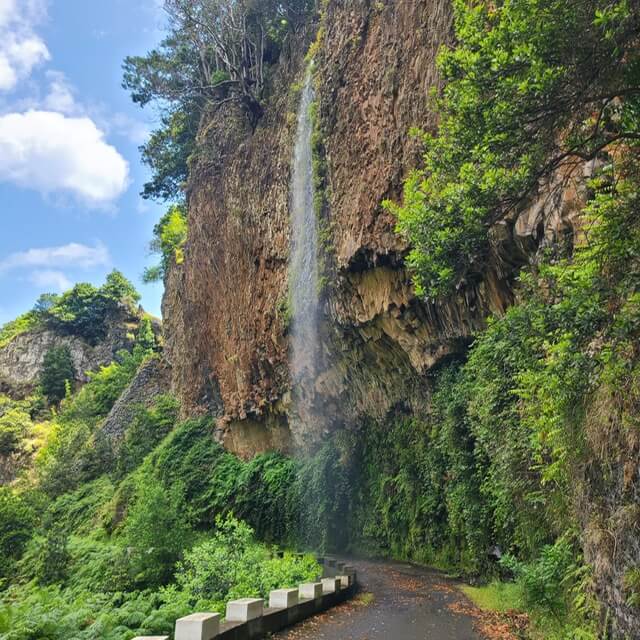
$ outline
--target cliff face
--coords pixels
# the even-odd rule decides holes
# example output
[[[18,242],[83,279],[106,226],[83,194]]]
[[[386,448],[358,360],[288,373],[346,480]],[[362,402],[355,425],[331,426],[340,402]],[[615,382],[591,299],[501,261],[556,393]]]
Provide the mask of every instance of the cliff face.
[[[232,450],[249,456],[265,449],[289,449],[292,442],[313,444],[328,430],[357,422],[365,415],[383,416],[396,404],[423,403],[427,387],[425,377],[430,369],[466,346],[489,313],[501,312],[512,299],[511,278],[515,270],[571,223],[571,193],[565,192],[562,200],[544,197],[494,230],[494,259],[482,282],[469,283],[454,299],[435,305],[416,299],[402,260],[407,247],[394,231],[394,220],[382,207],[383,199],[400,199],[402,179],[419,161],[419,148],[408,132],[413,125],[429,130],[435,123],[428,96],[439,81],[435,62],[437,50],[451,39],[452,19],[450,0],[426,0],[385,4],[367,0],[331,0],[323,17],[316,57],[317,126],[322,137],[321,159],[325,165],[327,285],[324,294],[323,324],[324,368],[309,399],[322,419],[293,435],[288,428],[289,385],[287,319],[287,272],[291,232],[289,225],[289,187],[298,90],[305,69],[304,54],[317,29],[312,25],[286,46],[273,80],[264,115],[254,132],[245,116],[228,104],[204,118],[199,140],[201,151],[192,166],[189,199],[189,238],[183,263],[168,275],[164,308],[167,354],[173,369],[173,385],[187,414],[207,412],[218,417],[218,437]]]
[[[22,396],[32,391],[37,385],[45,356],[50,349],[62,346],[69,348],[74,366],[77,382],[83,383],[88,380],[87,372],[95,371],[113,361],[118,351],[132,349],[134,337],[140,320],[138,315],[133,314],[123,308],[106,321],[107,330],[105,338],[96,344],[92,344],[80,336],[62,333],[46,326],[35,328],[18,335],[0,350],[0,392],[16,396]]]

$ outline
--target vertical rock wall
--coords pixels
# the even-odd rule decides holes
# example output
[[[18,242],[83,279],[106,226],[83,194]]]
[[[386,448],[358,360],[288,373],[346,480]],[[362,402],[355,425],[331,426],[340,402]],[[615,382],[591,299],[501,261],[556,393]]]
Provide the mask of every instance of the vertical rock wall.
[[[428,393],[427,374],[432,367],[464,349],[490,313],[499,313],[512,301],[511,276],[564,219],[563,203],[537,204],[495,230],[495,259],[481,282],[470,283],[450,300],[435,305],[415,299],[408,274],[402,266],[407,247],[394,231],[394,220],[382,207],[384,199],[400,199],[403,177],[419,163],[419,148],[409,132],[411,127],[434,128],[429,96],[439,85],[436,61],[437,50],[452,39],[451,0],[399,0],[393,3],[370,0],[329,0],[322,18],[315,55],[318,134],[322,142],[318,151],[326,168],[323,234],[326,269],[322,316],[323,351],[320,371],[311,400],[323,421],[302,426],[299,440],[314,445],[329,430],[353,424],[365,416],[384,416],[395,404],[423,403]],[[200,152],[192,164],[189,198],[189,234],[184,263],[169,273],[164,308],[167,353],[173,367],[173,385],[187,414],[207,412],[218,417],[218,438],[245,456],[270,448],[288,449],[291,439],[286,415],[290,405],[288,264],[290,256],[289,191],[292,152],[300,90],[306,66],[303,58],[318,29],[315,23],[287,43],[272,78],[264,115],[254,132],[240,109],[230,104],[204,116],[200,136]]]

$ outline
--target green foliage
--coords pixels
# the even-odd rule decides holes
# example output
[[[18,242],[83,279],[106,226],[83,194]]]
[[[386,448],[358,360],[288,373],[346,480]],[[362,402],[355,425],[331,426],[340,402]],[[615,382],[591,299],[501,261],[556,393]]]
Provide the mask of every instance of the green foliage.
[[[261,107],[269,66],[278,60],[282,44],[304,21],[313,9],[313,3],[308,0],[296,0],[285,3],[266,0],[247,2],[221,2],[217,0],[198,0],[188,3],[175,0],[167,0],[164,6],[170,16],[168,34],[157,47],[145,55],[126,57],[123,66],[123,87],[129,90],[133,101],[142,107],[153,104],[161,108],[161,125],[141,149],[143,160],[152,170],[152,178],[144,187],[142,197],[174,201],[182,199],[188,175],[188,160],[196,152],[196,136],[203,111],[230,101],[240,104],[254,125],[263,112]]]
[[[68,551],[68,536],[59,526],[53,526],[46,533],[46,535],[40,546],[40,551],[35,569],[35,576],[39,584],[44,585],[50,585],[64,582],[67,577],[68,566],[70,559],[70,555]]]
[[[5,579],[11,577],[11,573],[15,563],[21,556],[27,543],[33,535],[33,528],[36,522],[36,515],[32,505],[14,490],[8,487],[0,487],[0,586],[3,586]]]
[[[34,309],[31,313],[32,321],[49,324],[61,331],[82,337],[94,344],[105,337],[107,330],[107,319],[122,306],[131,311],[141,298],[131,283],[116,269],[108,275],[104,284],[99,289],[88,283],[80,283],[60,296],[46,294],[40,297]]]
[[[135,584],[145,587],[155,587],[167,583],[172,578],[175,565],[188,543],[191,531],[186,519],[180,492],[177,486],[172,491],[152,481],[148,481],[139,483],[137,492],[121,532],[123,544],[131,550],[131,561]]]
[[[141,196],[146,199],[164,200],[180,200],[183,196],[189,173],[189,159],[196,150],[196,135],[199,122],[199,115],[196,109],[189,111],[181,111],[165,114],[161,117],[161,124],[159,128],[153,131],[148,141],[140,148],[142,155],[142,161],[151,169],[152,177],[150,181],[144,184]]]
[[[0,348],[2,348],[9,344],[15,337],[32,329],[38,326],[38,318],[33,312],[29,312],[5,324],[0,327]]]
[[[297,519],[296,505],[292,487],[295,481],[295,464],[284,456],[276,454],[263,454],[246,463],[227,452],[212,438],[212,427],[209,419],[187,421],[177,426],[146,460],[144,465],[153,469],[153,478],[158,480],[166,488],[178,486],[182,493],[182,502],[188,506],[188,519],[198,529],[209,528],[217,516],[233,513],[254,528],[260,539],[272,541],[284,541],[294,536]]]
[[[640,568],[635,567],[630,569],[625,573],[624,580],[624,586],[626,598],[626,604],[631,607],[640,608]]]
[[[75,380],[76,373],[69,347],[65,345],[51,348],[45,355],[40,376],[40,384],[42,392],[49,402],[57,404],[65,397],[68,384],[72,384]]]
[[[528,564],[522,564],[510,556],[505,556],[502,560],[502,565],[511,570],[515,577],[522,584],[524,606],[531,608],[542,608],[549,611],[559,617],[566,616],[567,606],[565,579],[574,562],[574,554],[569,544],[564,540],[560,540],[556,544],[543,547],[540,556],[535,562]]]
[[[49,504],[43,517],[44,527],[57,526],[65,533],[70,535],[76,533],[88,535],[99,526],[99,517],[104,506],[111,498],[114,492],[114,486],[111,480],[105,475],[93,481],[84,483],[74,491],[63,494]]]
[[[146,456],[154,450],[173,428],[176,423],[179,409],[179,404],[172,395],[164,395],[157,398],[153,406],[148,409],[143,406],[139,407],[127,428],[124,440],[120,445],[116,465],[116,473],[120,478],[124,477],[137,468],[143,461]]]
[[[3,640],[67,640],[71,638],[79,640],[128,640],[135,635],[170,634],[176,619],[187,614],[189,610],[176,593],[127,592],[114,594],[86,591],[73,591],[56,586],[41,587],[31,584],[9,592],[9,596],[0,606],[0,633]]]
[[[37,454],[36,464],[41,487],[52,496],[57,496],[69,491],[73,491],[83,483],[96,479],[111,469],[113,464],[113,454],[109,443],[100,432],[98,428],[100,422],[108,413],[117,399],[132,380],[140,365],[150,354],[139,344],[131,353],[124,351],[120,352],[118,360],[92,374],[88,383],[74,396],[64,400],[45,444]]]
[[[144,275],[144,282],[151,282],[163,279],[172,264],[181,264],[184,260],[183,247],[187,239],[188,228],[185,207],[181,205],[172,205],[154,228],[154,239],[151,244],[152,252],[161,255],[160,265],[147,269]]]
[[[388,205],[398,215],[398,228],[414,245],[407,261],[414,272],[417,293],[434,298],[447,294],[464,281],[481,277],[488,255],[488,228],[520,205],[561,163],[596,158],[603,150],[639,138],[637,90],[640,68],[640,57],[635,43],[640,13],[626,2],[599,0],[569,3],[564,0],[504,0],[498,3],[455,1],[456,46],[441,52],[439,65],[446,84],[439,102],[440,123],[437,135],[425,135],[424,166],[406,181],[403,206]]]
[[[122,273],[117,270],[114,270],[107,275],[105,282],[100,289],[101,296],[108,302],[115,304],[122,304],[130,308],[137,304],[140,299],[140,295],[130,281],[126,279]]]
[[[177,570],[176,581],[194,608],[212,609],[223,612],[227,600],[243,597],[258,597],[267,598],[270,591],[277,588],[294,587],[302,582],[317,579],[321,570],[312,556],[295,556],[288,553],[279,558],[273,550],[257,542],[251,527],[229,515],[226,519],[216,518],[216,530],[212,536],[189,551]]]
[[[30,431],[32,426],[31,418],[29,413],[24,407],[18,406],[12,406],[0,414],[0,455],[7,456],[22,450],[23,441]]]

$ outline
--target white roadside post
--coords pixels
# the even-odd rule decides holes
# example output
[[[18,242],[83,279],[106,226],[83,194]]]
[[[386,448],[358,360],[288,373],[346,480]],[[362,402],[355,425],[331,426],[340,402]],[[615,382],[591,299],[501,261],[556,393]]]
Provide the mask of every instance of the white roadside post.
[[[323,593],[323,586],[321,582],[317,583],[307,583],[299,585],[299,595],[300,599],[316,599],[321,597]]]
[[[342,576],[338,576],[337,578],[340,582],[341,589],[345,589],[349,587],[350,585],[350,580],[349,576],[344,575]]]
[[[177,620],[175,630],[175,640],[211,640],[219,634],[220,620],[220,615],[216,613],[196,613]]]
[[[227,604],[226,615],[226,620],[230,622],[246,622],[263,616],[264,608],[264,600],[260,599],[245,598],[240,600],[231,601]]]
[[[298,604],[299,596],[298,589],[282,589],[271,591],[269,601],[269,608],[276,609],[284,609],[292,607]]]
[[[340,590],[341,586],[341,582],[339,578],[323,578],[322,581],[323,593],[327,594],[329,593],[333,593]]]

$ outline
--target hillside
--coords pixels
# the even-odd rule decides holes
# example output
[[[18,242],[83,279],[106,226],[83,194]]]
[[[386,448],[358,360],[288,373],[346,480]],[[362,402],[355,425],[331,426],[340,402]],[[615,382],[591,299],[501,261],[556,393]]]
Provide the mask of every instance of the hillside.
[[[141,152],[153,175],[142,194],[168,203],[151,243],[160,260],[144,277],[165,282],[162,336],[119,293],[109,315],[99,311],[83,325],[70,293],[38,307],[0,332],[0,387],[12,396],[0,418],[19,412],[36,457],[1,495],[4,596],[0,605],[0,639],[101,638],[128,640],[137,634],[170,632],[173,619],[197,607],[220,611],[234,594],[265,595],[272,586],[314,575],[314,559],[281,550],[331,551],[406,560],[444,569],[473,583],[471,597],[506,609],[503,600],[528,616],[527,637],[556,639],[640,637],[639,255],[640,4],[635,0],[479,0],[226,2],[167,0],[168,34],[153,52],[124,61],[124,84],[137,104],[160,108],[161,123]],[[47,400],[37,388],[47,351],[67,347],[75,382]]]

